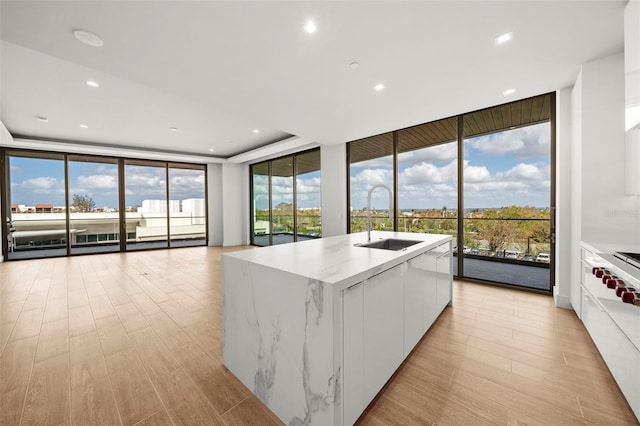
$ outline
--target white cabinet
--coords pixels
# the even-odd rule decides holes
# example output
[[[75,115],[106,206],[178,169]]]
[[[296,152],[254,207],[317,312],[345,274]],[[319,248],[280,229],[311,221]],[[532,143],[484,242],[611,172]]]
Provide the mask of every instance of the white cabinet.
[[[343,411],[344,425],[350,425],[354,423],[366,407],[362,393],[363,389],[363,341],[364,333],[363,329],[364,301],[363,295],[364,283],[361,282],[348,288],[343,291],[343,381],[344,385],[343,389],[344,395]]]
[[[615,323],[604,308],[589,291],[582,287],[582,313],[581,318],[604,360],[636,416],[640,418],[640,368],[640,352]]]
[[[593,267],[605,267],[610,273],[619,277],[629,284],[639,286],[636,279],[617,266],[604,259],[603,256],[582,247],[582,267],[580,291],[581,299],[579,315],[602,357],[636,416],[640,419],[640,345],[640,309],[633,305],[622,303],[613,290],[604,285],[601,278],[597,278],[592,272]]]
[[[437,316],[436,307],[437,290],[436,282],[437,257],[431,250],[412,259],[407,262],[407,269],[405,279],[405,289],[404,293],[405,303],[404,346],[404,352],[405,356],[409,354],[431,324]]]
[[[451,299],[451,243],[446,243],[352,286],[342,290],[342,349],[343,385],[342,408],[344,426],[353,424],[401,364]]]
[[[436,247],[434,250],[437,253],[436,284],[437,289],[436,294],[436,318],[445,307],[451,302],[452,296],[452,270],[451,247],[450,242]],[[431,321],[430,326],[433,321]]]
[[[366,404],[371,401],[403,361],[403,334],[404,319],[403,310],[404,306],[402,265],[399,265],[365,281],[364,287],[363,370],[363,397]]]

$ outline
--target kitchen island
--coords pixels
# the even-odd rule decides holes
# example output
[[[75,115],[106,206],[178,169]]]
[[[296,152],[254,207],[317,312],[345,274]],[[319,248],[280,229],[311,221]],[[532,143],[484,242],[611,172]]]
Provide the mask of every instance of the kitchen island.
[[[336,425],[353,424],[452,299],[451,236],[413,233],[372,232],[372,241],[387,239],[409,241],[415,244],[396,250],[362,247],[367,241],[366,232],[229,253],[222,255],[223,281],[223,360],[226,367],[287,425]]]

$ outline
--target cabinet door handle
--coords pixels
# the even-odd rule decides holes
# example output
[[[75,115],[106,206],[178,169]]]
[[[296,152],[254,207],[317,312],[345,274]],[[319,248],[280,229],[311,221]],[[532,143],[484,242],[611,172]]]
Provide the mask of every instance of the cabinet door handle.
[[[346,288],[346,290],[351,290],[364,283],[365,282],[361,281]]]

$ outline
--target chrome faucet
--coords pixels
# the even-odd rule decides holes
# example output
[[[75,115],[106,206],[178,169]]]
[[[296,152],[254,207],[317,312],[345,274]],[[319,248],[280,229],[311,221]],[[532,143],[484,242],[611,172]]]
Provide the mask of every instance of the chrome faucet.
[[[378,184],[370,188],[368,192],[367,203],[367,242],[371,242],[371,227],[372,229],[371,220],[371,196],[373,191],[377,188],[381,187],[386,189],[389,193],[389,219],[393,220],[393,194],[391,189],[386,185],[382,184]]]

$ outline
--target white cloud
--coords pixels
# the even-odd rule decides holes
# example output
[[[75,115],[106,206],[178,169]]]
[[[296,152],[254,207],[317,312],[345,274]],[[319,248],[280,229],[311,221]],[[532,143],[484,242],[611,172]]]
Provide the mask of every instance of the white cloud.
[[[526,159],[537,158],[550,155],[550,123],[541,123],[541,124],[533,125],[474,138],[467,141],[466,146],[477,151],[483,155],[491,157],[500,157],[506,155],[512,155],[516,158],[521,159]]]
[[[457,171],[457,159],[442,167],[439,167],[431,163],[423,162],[407,168],[400,173],[398,181],[400,185],[409,185],[424,184],[448,182],[456,179]]]
[[[470,182],[483,182],[487,181],[491,179],[491,175],[487,167],[483,166],[472,166],[468,165],[469,161],[464,161],[464,169],[463,174],[465,183]]]
[[[113,176],[107,175],[90,175],[88,176],[78,176],[77,180],[77,184],[82,188],[95,189],[108,189],[117,188],[117,178]]]
[[[60,182],[56,179],[52,177],[38,177],[34,178],[28,179],[17,185],[26,189],[42,190],[46,190],[54,188],[60,184],[63,184],[63,182]]]

